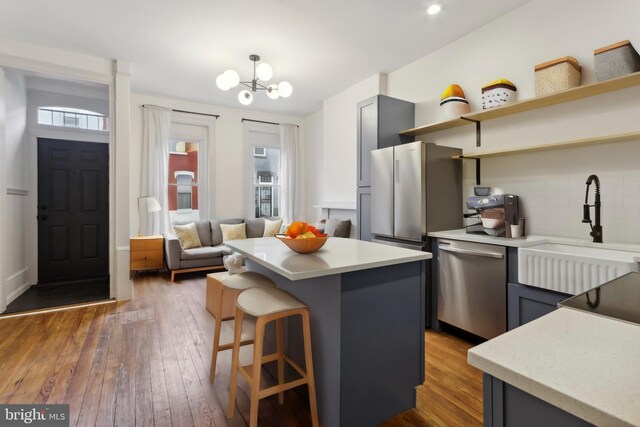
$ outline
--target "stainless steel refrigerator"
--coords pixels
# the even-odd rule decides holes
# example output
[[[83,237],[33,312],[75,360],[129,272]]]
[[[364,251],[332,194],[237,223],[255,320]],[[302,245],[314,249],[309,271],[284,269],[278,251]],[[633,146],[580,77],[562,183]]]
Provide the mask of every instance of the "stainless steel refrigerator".
[[[427,232],[461,228],[462,224],[462,162],[451,157],[460,154],[462,150],[418,141],[371,151],[371,229],[374,242],[389,244],[421,250],[427,245]]]

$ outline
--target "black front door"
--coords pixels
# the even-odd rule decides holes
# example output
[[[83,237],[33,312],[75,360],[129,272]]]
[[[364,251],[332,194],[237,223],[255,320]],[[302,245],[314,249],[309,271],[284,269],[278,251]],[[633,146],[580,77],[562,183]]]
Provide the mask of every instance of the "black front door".
[[[107,277],[109,270],[108,247],[108,230],[109,226],[108,211],[108,144],[94,143],[38,138],[38,284],[73,281],[86,279]]]

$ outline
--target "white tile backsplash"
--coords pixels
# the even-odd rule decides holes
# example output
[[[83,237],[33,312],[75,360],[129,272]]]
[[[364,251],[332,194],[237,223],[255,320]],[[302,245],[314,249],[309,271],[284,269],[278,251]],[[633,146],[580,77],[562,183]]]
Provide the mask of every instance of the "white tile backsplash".
[[[527,233],[586,239],[591,239],[589,225],[581,223],[586,186],[586,180],[590,174],[595,173],[601,181],[602,221],[605,242],[615,242],[640,244],[640,161],[637,167],[630,167],[627,156],[640,157],[640,143],[612,144],[605,147],[592,147],[546,153],[553,158],[553,162],[546,163],[543,156],[509,156],[511,174],[500,157],[499,176],[493,176],[492,163],[494,159],[482,159],[482,185],[500,189],[519,196],[521,216],[525,217],[527,222]],[[474,181],[467,167],[463,184],[465,198],[473,193]],[[594,203],[595,187],[592,183],[589,193],[589,204]],[[622,166],[618,170],[611,165],[616,162]],[[591,208],[591,218],[595,221],[595,210]],[[563,164],[563,168],[558,168],[559,163]]]

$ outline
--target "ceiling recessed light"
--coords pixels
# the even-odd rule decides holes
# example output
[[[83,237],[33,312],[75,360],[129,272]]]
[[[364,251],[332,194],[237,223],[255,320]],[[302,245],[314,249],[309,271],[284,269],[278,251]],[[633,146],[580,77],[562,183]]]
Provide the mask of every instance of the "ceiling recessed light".
[[[440,12],[441,10],[441,6],[438,4],[433,4],[427,9],[427,13],[430,15],[434,15]]]

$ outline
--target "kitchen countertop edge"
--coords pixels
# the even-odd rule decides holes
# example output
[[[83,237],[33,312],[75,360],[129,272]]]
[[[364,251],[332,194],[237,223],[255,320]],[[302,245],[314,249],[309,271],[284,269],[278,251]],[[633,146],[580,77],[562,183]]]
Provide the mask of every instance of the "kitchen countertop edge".
[[[486,373],[593,424],[605,426],[640,426],[640,415],[629,410],[621,414],[621,408],[607,410],[607,403],[603,403],[604,399],[599,399],[600,407],[582,399],[578,395],[588,396],[584,387],[588,387],[588,375],[584,376],[583,384],[576,384],[573,377],[564,381],[556,376],[552,380],[545,372],[545,363],[562,363],[568,360],[575,364],[572,369],[588,373],[600,366],[580,366],[577,362],[581,353],[597,351],[592,348],[574,348],[571,354],[558,354],[556,360],[547,354],[543,354],[535,348],[535,336],[543,330],[545,334],[555,334],[558,340],[567,340],[558,329],[549,328],[548,322],[558,322],[566,325],[568,319],[578,323],[587,323],[584,328],[598,324],[599,328],[610,330],[610,334],[621,334],[632,330],[634,335],[638,335],[640,330],[629,329],[637,326],[616,320],[581,312],[568,308],[560,308],[553,312],[473,348],[468,351],[468,363]],[[510,349],[523,344],[522,334],[530,337],[531,347],[528,354],[531,360],[524,366],[509,360]],[[630,366],[617,366],[617,376],[627,376],[626,368],[635,368]],[[600,349],[604,359],[609,358],[607,352],[613,352],[610,348]],[[625,394],[636,395],[640,394],[640,384],[636,390],[627,390]],[[597,394],[599,384],[592,384],[591,394]],[[571,393],[572,386],[579,393]]]
[[[617,250],[631,252],[640,252],[640,244],[634,244],[615,242],[595,243],[590,240],[565,237],[541,235],[529,235],[523,238],[514,238],[496,237],[479,234],[468,234],[464,228],[463,229],[447,230],[427,233],[429,237],[441,238],[471,242],[489,244],[510,247],[522,248],[534,246],[546,243],[551,243],[562,244],[585,247],[592,247],[596,248]],[[640,262],[640,256],[636,256],[633,261]]]

